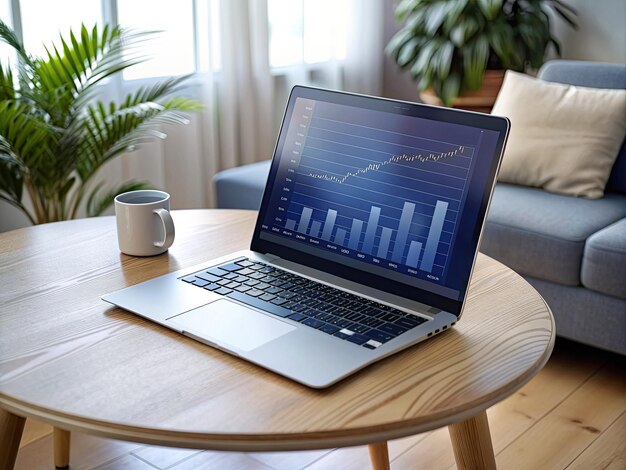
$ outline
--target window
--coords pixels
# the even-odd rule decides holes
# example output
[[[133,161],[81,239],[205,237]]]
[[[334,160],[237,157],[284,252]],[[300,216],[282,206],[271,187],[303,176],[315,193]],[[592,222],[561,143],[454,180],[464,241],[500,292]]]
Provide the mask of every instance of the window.
[[[9,64],[14,64],[16,59],[13,50],[7,45],[3,43],[0,43],[0,61],[5,67]],[[11,14],[10,7],[8,1],[0,2],[0,18],[7,24],[11,27],[12,25]]]
[[[77,30],[81,23],[88,25],[110,23],[131,29],[157,32],[143,47],[142,53],[148,60],[123,72],[123,79],[132,80],[219,70],[221,66],[220,33],[220,4],[225,0],[105,0],[0,0],[0,14],[5,22],[12,25],[10,4],[19,4],[24,43],[28,51],[36,55],[45,56],[45,46],[57,42],[60,33],[66,36],[70,28]],[[351,0],[267,0],[268,14],[270,64],[272,68],[321,63],[344,59],[346,54],[347,30],[350,20]],[[15,63],[8,46],[0,45],[0,59],[5,63],[8,56]]]
[[[96,23],[102,23],[101,6],[100,0],[59,0],[44,2],[37,0],[20,0],[20,6],[22,22],[23,40],[26,50],[35,55],[45,57],[46,53],[44,45],[50,46],[53,42],[58,43],[59,33],[67,39],[70,28],[77,33],[82,22],[90,29]]]
[[[344,59],[346,54],[347,34],[347,28],[350,22],[350,0],[268,0],[268,16],[270,35],[270,62],[273,67],[281,67],[305,63],[309,64]]]
[[[196,70],[194,54],[193,0],[178,0],[174,2],[167,0],[131,0],[129,1],[118,1],[118,23],[126,28],[144,31],[158,31],[146,45],[145,52],[150,58],[146,61],[123,71],[124,79],[134,79],[172,75],[180,75],[192,73]]]

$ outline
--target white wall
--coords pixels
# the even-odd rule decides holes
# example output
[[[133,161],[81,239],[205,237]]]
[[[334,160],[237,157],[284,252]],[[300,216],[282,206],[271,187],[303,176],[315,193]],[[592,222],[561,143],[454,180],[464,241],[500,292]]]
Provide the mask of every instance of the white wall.
[[[561,45],[563,58],[621,63],[626,63],[626,0],[566,0],[567,4],[576,9],[578,13],[578,21],[579,29],[575,30],[566,25],[563,21],[553,21],[553,30]]]

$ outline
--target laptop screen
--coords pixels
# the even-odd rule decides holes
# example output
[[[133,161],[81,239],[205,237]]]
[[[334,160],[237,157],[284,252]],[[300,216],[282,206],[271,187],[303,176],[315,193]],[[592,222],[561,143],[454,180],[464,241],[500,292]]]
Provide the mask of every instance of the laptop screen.
[[[358,282],[407,297],[458,314],[466,292],[483,221],[508,127],[506,120],[490,116],[303,87],[295,87],[288,103],[253,241],[252,250],[271,253]]]

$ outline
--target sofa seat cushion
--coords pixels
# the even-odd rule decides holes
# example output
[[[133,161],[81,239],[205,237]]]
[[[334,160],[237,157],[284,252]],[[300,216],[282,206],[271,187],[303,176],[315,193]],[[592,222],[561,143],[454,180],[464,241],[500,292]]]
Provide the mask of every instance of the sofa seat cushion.
[[[229,169],[222,171],[215,175],[213,181],[215,185],[217,200],[217,207],[225,209],[243,209],[258,210],[260,206],[267,180],[271,163],[271,160],[260,162]]]
[[[602,199],[592,200],[548,193],[539,189],[500,183],[496,187],[489,212],[481,246],[481,251],[497,259],[522,274],[565,285],[581,285],[581,263],[586,240],[589,236],[626,216],[626,196],[617,194],[608,194]]]
[[[581,273],[582,284],[589,289],[602,293],[626,299],[626,218],[625,218],[601,230],[589,237],[585,245]]]

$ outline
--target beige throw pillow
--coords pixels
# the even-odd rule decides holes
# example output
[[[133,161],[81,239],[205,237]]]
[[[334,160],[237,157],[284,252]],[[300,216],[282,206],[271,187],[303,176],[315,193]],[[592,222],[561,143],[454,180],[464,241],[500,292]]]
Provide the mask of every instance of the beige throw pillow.
[[[601,198],[612,168],[626,133],[626,90],[608,90],[574,86],[543,81],[523,74],[507,70],[504,81],[491,114],[509,117],[511,128],[499,175],[499,181],[542,188],[551,192],[590,198]]]

